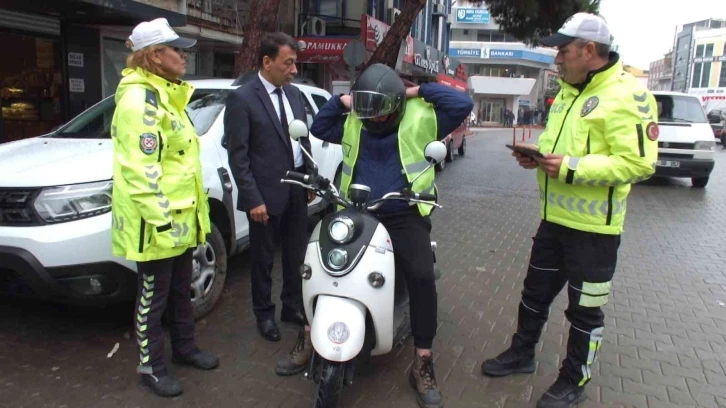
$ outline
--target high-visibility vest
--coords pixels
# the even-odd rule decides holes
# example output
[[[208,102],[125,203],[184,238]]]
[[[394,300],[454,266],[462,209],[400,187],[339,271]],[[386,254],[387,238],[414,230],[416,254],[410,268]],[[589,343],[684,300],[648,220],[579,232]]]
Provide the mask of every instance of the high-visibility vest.
[[[146,261],[162,259],[180,255],[189,248],[205,242],[210,229],[208,196],[203,187],[199,140],[194,127],[184,110],[195,88],[186,82],[172,83],[140,68],[134,69],[126,68],[115,95],[116,107],[112,121],[111,131],[114,147],[114,178],[112,204],[113,225],[112,232],[113,255],[136,261]]]
[[[424,150],[428,143],[437,140],[438,128],[436,115],[433,105],[427,102],[422,97],[407,99],[404,116],[398,127],[398,143],[400,158],[407,179],[409,183],[425,169],[429,164],[425,157]],[[352,111],[345,122],[342,142],[343,152],[343,160],[340,191],[343,197],[347,197],[347,192],[353,178],[353,172],[358,158],[362,123]],[[435,176],[435,169],[431,167],[413,183],[412,190],[417,193],[433,194],[435,190],[434,182]],[[430,214],[433,206],[424,204],[417,204],[421,215],[426,216]]]
[[[561,81],[561,89],[550,109],[546,131],[539,137],[539,152],[565,155],[558,178],[552,178],[540,169],[537,174],[540,192],[540,214],[542,219],[574,229],[596,233],[616,235],[622,233],[626,210],[626,202],[632,184],[650,178],[654,172],[657,158],[658,110],[655,97],[630,74],[623,71],[622,62],[616,61],[601,71],[589,76],[589,81],[582,91]]]

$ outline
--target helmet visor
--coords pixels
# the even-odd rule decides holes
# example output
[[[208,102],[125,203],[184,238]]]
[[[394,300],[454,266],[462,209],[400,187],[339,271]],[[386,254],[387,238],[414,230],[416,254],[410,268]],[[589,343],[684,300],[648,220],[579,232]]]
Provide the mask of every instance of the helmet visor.
[[[361,119],[366,119],[384,116],[395,112],[398,107],[398,103],[395,98],[385,94],[369,91],[352,91],[351,96],[352,103],[351,110]]]

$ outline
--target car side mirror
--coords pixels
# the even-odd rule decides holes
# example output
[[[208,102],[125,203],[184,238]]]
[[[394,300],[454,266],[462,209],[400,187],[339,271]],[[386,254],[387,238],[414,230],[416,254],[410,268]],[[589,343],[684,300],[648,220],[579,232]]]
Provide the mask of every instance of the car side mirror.
[[[309,136],[309,130],[307,125],[301,120],[296,119],[290,122],[288,126],[289,134],[292,139],[296,141],[301,138]]]
[[[445,144],[440,141],[434,141],[427,144],[425,148],[424,153],[426,160],[431,163],[438,164],[442,162],[445,158],[447,153],[447,149]]]

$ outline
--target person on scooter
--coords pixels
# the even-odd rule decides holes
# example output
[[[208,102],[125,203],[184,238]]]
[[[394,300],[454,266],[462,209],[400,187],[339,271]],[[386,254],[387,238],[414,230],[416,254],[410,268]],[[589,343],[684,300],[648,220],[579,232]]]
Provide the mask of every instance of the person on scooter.
[[[469,117],[474,104],[468,94],[440,84],[429,83],[407,89],[402,80],[394,70],[382,64],[373,64],[358,77],[349,95],[334,96],[321,108],[310,129],[311,133],[321,140],[342,145],[344,155],[340,188],[341,196],[347,196],[347,189],[353,182],[371,187],[370,200],[375,200],[390,192],[400,192],[429,164],[416,162],[410,156],[412,151],[423,151],[429,142],[443,139]],[[430,233],[432,225],[429,216],[433,206],[422,204],[412,205],[404,201],[388,201],[373,213],[383,224],[389,232],[394,250],[397,272],[401,272],[406,279],[410,300],[411,324],[415,349],[414,363],[409,378],[411,385],[416,389],[419,406],[428,408],[443,406],[443,400],[435,379],[431,349],[437,326],[437,294],[435,285]],[[291,353],[278,363],[278,374],[292,374],[303,371],[313,350],[308,326]],[[429,168],[416,182],[414,189],[417,193],[434,193],[434,168]],[[418,191],[415,186],[426,185],[424,190]]]

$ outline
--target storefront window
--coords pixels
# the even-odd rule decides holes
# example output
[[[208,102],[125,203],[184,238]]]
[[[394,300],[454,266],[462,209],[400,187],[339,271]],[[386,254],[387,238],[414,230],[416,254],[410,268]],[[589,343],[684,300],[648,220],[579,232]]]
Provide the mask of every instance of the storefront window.
[[[2,106],[0,143],[38,136],[49,132],[55,127],[63,122],[62,97],[63,88],[61,68],[60,40],[5,32],[0,32],[0,42],[5,50],[12,50],[12,56],[0,59],[0,93]]]
[[[124,41],[110,38],[103,38],[103,53],[102,57],[103,71],[103,96],[105,97],[114,94],[121,78],[121,73],[126,64],[126,57],[130,54],[130,50],[125,45]]]

